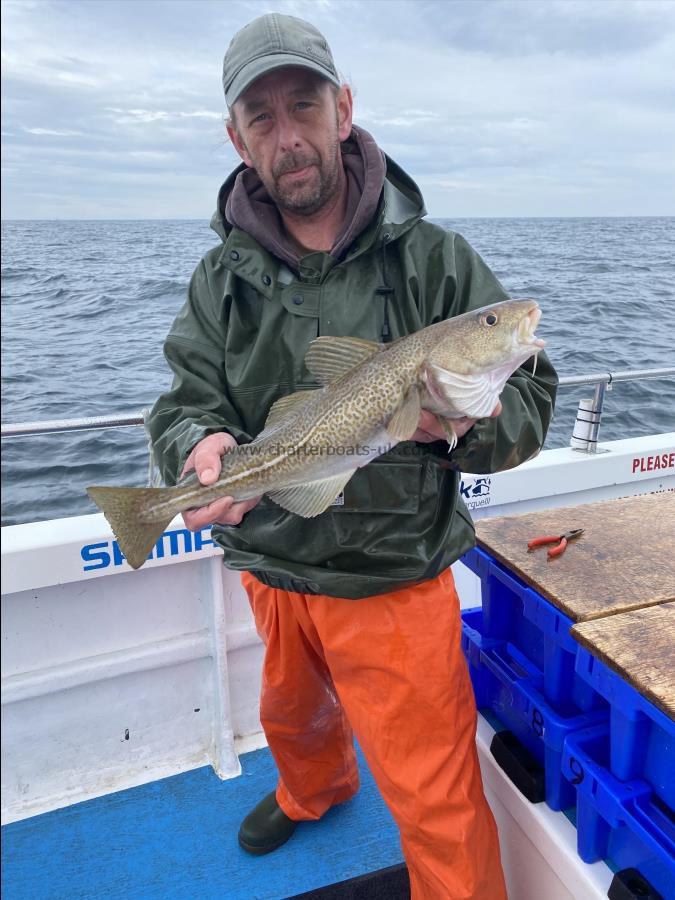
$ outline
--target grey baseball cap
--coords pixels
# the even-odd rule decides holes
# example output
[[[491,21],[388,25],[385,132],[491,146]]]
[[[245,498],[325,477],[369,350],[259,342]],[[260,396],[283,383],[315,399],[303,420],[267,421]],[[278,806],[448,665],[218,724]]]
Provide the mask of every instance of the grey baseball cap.
[[[223,85],[227,104],[229,108],[255,80],[274,69],[289,66],[299,66],[315,72],[337,86],[341,84],[328,43],[323,36],[313,25],[296,17],[274,13],[270,13],[255,19],[235,34],[224,57],[223,72]]]

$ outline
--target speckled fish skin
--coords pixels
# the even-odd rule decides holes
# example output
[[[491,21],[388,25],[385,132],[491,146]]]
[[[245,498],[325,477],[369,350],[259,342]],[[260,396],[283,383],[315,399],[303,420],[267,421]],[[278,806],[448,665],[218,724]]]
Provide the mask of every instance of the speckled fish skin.
[[[386,425],[410,389],[417,384],[422,388],[421,407],[443,413],[442,405],[425,390],[429,379],[427,362],[468,375],[481,375],[509,367],[509,374],[542,347],[543,343],[520,345],[514,359],[514,339],[522,322],[530,324],[536,312],[535,328],[539,317],[537,304],[532,301],[505,301],[428,327],[396,342],[360,364],[338,380],[315,391],[297,412],[291,412],[272,433],[225,455],[220,479],[210,488],[198,485],[175,489],[184,494],[179,501],[183,509],[206,504],[224,495],[224,487],[235,500],[249,499],[268,491],[315,480],[363,465],[379,454],[371,451],[387,452],[396,442],[386,433]],[[489,314],[499,314],[500,322],[492,328],[482,323]],[[501,388],[491,404],[491,410],[496,405]],[[473,410],[467,409],[461,415],[471,415]]]
[[[300,392],[275,404],[264,431],[251,443],[238,446],[223,456],[220,476],[212,486],[202,486],[194,473],[172,489],[88,488],[89,495],[103,510],[129,560],[125,546],[128,515],[137,518],[129,526],[135,533],[146,523],[167,522],[187,508],[204,506],[226,495],[239,502],[266,493],[282,506],[307,517],[319,514],[335,499],[355,470],[415,433],[421,408],[448,419],[466,416],[477,418],[491,414],[509,375],[545,345],[533,334],[541,314],[536,302],[528,300],[507,300],[434,324],[389,345],[378,345],[356,339],[320,338],[311,343],[306,365],[325,385],[317,390]],[[306,496],[313,486],[324,484],[321,494],[310,503]],[[451,448],[455,444],[451,423],[446,423]],[[351,352],[358,361],[350,368]],[[143,544],[138,533],[133,542]],[[132,498],[135,509],[126,508]]]

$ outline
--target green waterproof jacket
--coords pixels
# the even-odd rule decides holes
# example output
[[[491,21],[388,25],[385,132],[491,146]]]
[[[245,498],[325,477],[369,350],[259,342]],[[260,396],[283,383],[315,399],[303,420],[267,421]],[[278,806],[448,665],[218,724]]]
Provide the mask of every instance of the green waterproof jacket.
[[[319,335],[355,336],[376,341],[393,340],[441,320],[508,297],[485,263],[461,236],[424,221],[425,209],[417,186],[397,165],[387,158],[387,175],[376,217],[339,262],[321,251],[303,257],[297,274],[242,231],[227,224],[221,211],[237,171],[224,183],[212,224],[223,243],[206,254],[191,279],[188,297],[166,340],[165,355],[175,375],[172,388],[157,400],[148,421],[156,459],[166,483],[174,484],[193,445],[210,433],[227,430],[239,443],[251,441],[263,428],[269,408],[280,396],[319,385],[303,364],[308,344]],[[473,523],[458,491],[459,472],[490,473],[511,468],[534,456],[542,446],[553,408],[558,377],[543,352],[533,378],[531,360],[512,375],[501,397],[503,410],[498,418],[478,421],[449,456],[447,443],[417,444],[407,441],[355,472],[338,504],[312,520],[287,512],[266,497],[235,527],[213,526],[213,539],[224,549],[226,566],[251,572],[264,583],[288,590],[357,599],[399,588],[436,576],[475,544]]]

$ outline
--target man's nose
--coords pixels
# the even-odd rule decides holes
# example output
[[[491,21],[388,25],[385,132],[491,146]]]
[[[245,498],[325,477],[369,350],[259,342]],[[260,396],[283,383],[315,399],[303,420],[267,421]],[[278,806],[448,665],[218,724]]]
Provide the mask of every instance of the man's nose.
[[[277,116],[278,142],[280,150],[285,151],[297,149],[300,144],[300,136],[297,124],[289,114],[285,113]]]

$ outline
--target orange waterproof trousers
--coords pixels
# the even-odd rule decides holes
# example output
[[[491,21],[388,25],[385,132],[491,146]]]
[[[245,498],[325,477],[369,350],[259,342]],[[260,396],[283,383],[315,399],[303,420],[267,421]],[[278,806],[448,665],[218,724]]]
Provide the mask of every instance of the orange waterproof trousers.
[[[359,778],[352,727],[380,791],[400,830],[402,847],[409,871],[412,900],[506,900],[496,825],[484,796],[475,742],[476,708],[467,668],[461,649],[459,603],[450,569],[438,577],[406,589],[358,600],[287,592],[265,586],[247,572],[242,574],[260,636],[266,645],[260,711],[263,728],[280,774],[276,797],[283,811],[294,820],[317,820],[333,805],[347,800],[358,791]]]

